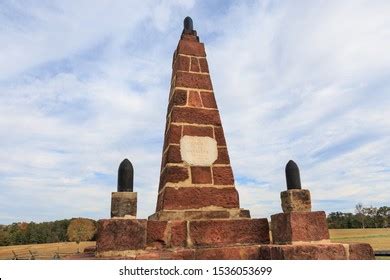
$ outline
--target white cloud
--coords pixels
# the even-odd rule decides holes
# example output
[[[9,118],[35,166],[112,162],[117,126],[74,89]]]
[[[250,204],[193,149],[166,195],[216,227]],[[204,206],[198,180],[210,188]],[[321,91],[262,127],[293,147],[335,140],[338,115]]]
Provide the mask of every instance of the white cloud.
[[[390,178],[390,165],[388,148],[390,122],[386,112],[390,104],[389,89],[390,55],[387,49],[390,39],[389,3],[385,1],[371,2],[277,2],[272,1],[219,3],[221,13],[212,13],[207,5],[191,1],[144,1],[142,5],[121,1],[111,2],[53,2],[49,5],[1,4],[0,27],[0,173],[1,223],[23,220],[46,220],[58,217],[84,216],[100,218],[109,216],[110,192],[116,189],[116,167],[125,156],[135,165],[135,188],[138,193],[139,217],[146,217],[154,212],[156,199],[172,54],[179,38],[183,17],[194,14],[194,25],[206,46],[215,92],[223,122],[242,206],[250,209],[253,217],[263,217],[280,211],[279,192],[285,188],[284,165],[291,157],[300,165],[303,184],[311,190],[315,209],[336,210],[350,210],[359,201],[369,204],[387,204],[390,200],[387,184]]]

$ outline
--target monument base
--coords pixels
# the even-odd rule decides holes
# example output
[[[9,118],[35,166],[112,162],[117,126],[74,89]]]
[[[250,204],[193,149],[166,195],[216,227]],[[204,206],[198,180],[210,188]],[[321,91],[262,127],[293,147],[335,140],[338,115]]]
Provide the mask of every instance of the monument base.
[[[222,219],[200,220],[184,220],[158,221],[139,219],[107,219],[98,221],[97,246],[97,253],[102,256],[109,255],[113,255],[114,253],[123,254],[123,252],[134,253],[134,250],[158,249],[185,248],[199,248],[266,244],[270,244],[269,228],[267,219]]]
[[[148,260],[153,259],[180,260],[207,260],[211,259],[222,260],[228,259],[237,260],[332,260],[340,259],[345,260],[370,260],[375,258],[372,248],[369,244],[344,244],[319,241],[302,242],[284,245],[270,244],[269,228],[267,219],[219,219],[197,220],[173,220],[167,221],[139,219],[107,219],[98,221],[98,230],[95,255],[90,250],[82,255],[71,256],[67,259],[128,259],[132,260],[139,259]],[[322,217],[322,213],[312,212],[311,217]]]
[[[67,257],[67,259],[104,259],[149,260],[374,260],[375,258],[373,251],[370,245],[365,243],[347,244],[332,243],[330,244],[310,244],[288,245],[244,245],[228,246],[209,248],[182,248],[184,247],[137,250],[115,251],[94,252],[96,253],[86,252],[82,254]]]

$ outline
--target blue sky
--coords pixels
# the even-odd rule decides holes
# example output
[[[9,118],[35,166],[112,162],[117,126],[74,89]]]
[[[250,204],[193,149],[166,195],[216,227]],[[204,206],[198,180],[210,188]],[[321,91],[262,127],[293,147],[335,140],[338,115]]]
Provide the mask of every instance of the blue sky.
[[[373,206],[390,205],[390,115],[388,111],[390,107],[390,1],[141,1],[67,1],[0,1],[0,223],[5,224],[17,221],[43,221],[82,216],[96,219],[109,217],[110,193],[115,190],[118,164],[127,156],[135,167],[135,189],[138,193],[138,216],[143,219],[154,212],[157,192],[172,56],[181,32],[183,18],[190,14],[201,41],[205,43],[214,88],[223,123],[242,208],[250,208],[253,217],[265,217],[280,212],[280,191],[285,189],[284,166],[290,158],[300,165],[303,186],[311,190],[314,210],[337,211],[352,211],[357,202]]]

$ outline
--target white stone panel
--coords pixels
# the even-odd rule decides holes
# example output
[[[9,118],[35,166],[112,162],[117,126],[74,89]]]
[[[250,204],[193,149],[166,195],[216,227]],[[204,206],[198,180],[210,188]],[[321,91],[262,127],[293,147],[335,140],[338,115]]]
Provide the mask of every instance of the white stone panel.
[[[210,137],[187,136],[183,136],[180,141],[180,151],[182,160],[186,162],[191,165],[200,166],[209,166],[213,164],[217,160],[218,154],[217,144],[216,140]]]

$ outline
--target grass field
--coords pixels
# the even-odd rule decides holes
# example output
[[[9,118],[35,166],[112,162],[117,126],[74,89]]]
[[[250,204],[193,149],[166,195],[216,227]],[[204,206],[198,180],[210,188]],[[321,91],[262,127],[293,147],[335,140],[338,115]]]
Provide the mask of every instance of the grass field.
[[[0,259],[12,259],[14,256],[13,251],[22,259],[29,259],[31,256],[29,250],[32,252],[36,259],[53,259],[54,255],[58,252],[60,256],[64,256],[77,253],[78,249],[83,252],[84,248],[90,246],[94,246],[96,242],[81,242],[79,246],[74,242],[68,242],[66,243],[39,244],[12,246],[0,247]],[[330,232],[331,241],[339,243],[370,243],[374,250],[390,250],[390,228],[385,229],[331,229]],[[382,259],[390,259],[383,257]]]
[[[57,252],[61,258],[67,255],[76,254],[78,251],[83,252],[84,248],[90,246],[94,246],[96,242],[82,242],[78,245],[77,243],[73,242],[67,242],[63,243],[36,244],[27,245],[7,246],[0,246],[0,259],[13,259],[14,257],[13,251],[15,252],[19,259],[31,259],[31,253],[33,254],[35,259],[53,259]],[[31,252],[30,254],[29,249]]]
[[[332,242],[349,243],[357,243],[355,242],[364,243],[368,243],[372,246],[374,250],[390,250],[390,228],[384,229],[330,229],[330,237]]]
[[[332,242],[347,243],[368,243],[372,246],[374,250],[390,250],[390,227],[385,229],[330,229],[330,237]],[[377,257],[377,259],[386,259],[390,260],[390,257]]]

